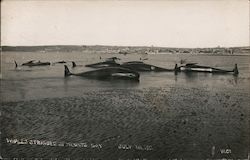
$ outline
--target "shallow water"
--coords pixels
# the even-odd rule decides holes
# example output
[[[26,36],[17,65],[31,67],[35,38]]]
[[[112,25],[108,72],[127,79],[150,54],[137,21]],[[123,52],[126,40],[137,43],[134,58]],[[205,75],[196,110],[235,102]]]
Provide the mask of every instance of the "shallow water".
[[[143,55],[139,54],[125,55],[127,56],[116,54],[94,54],[77,52],[67,53],[53,53],[5,52],[2,55],[2,86],[1,93],[3,101],[13,101],[35,99],[54,97],[75,96],[79,96],[86,91],[108,89],[110,88],[115,89],[123,88],[140,89],[154,87],[160,87],[167,88],[178,85],[183,86],[197,87],[197,86],[217,89],[218,88],[235,88],[248,89],[250,80],[250,56],[216,56],[194,55],[190,56],[184,55],[166,55],[162,54],[158,55]],[[199,73],[188,74],[180,73],[177,75],[171,72],[153,73],[155,72],[145,73],[141,73],[140,82],[139,84],[126,81],[114,81],[110,82],[94,80],[78,77],[74,77],[64,78],[64,64],[57,64],[49,66],[37,67],[33,67],[21,66],[15,69],[14,64],[15,59],[19,65],[27,61],[35,59],[37,60],[53,62],[64,60],[64,61],[74,61],[80,65],[84,65],[98,62],[112,56],[116,56],[122,59],[120,62],[139,60],[140,57],[149,59],[144,62],[162,67],[171,69],[174,68],[175,63],[178,63],[181,59],[185,59],[189,62],[197,62],[202,65],[207,65],[224,69],[233,69],[235,63],[237,63],[240,74],[236,77],[230,74],[226,75],[219,75]],[[72,73],[76,73],[91,70],[91,68],[83,67],[71,68],[72,64],[69,62],[67,64]]]
[[[247,158],[249,154],[249,137],[250,133],[249,124],[250,80],[250,56],[234,56],[176,55],[146,55],[134,54],[130,55],[106,54],[92,54],[76,52],[68,53],[33,53],[3,52],[2,57],[1,103],[1,156],[5,158],[35,158],[106,159],[165,159],[184,158],[188,159]],[[166,68],[173,68],[175,63],[185,58],[189,62],[198,62],[202,65],[207,65],[231,70],[236,62],[240,73],[237,77],[230,74],[226,75],[219,75],[199,73],[188,74],[180,73],[176,76],[173,72],[159,73],[141,73],[140,82],[134,83],[127,81],[101,81],[75,77],[64,78],[64,68],[62,63],[45,67],[20,67],[15,70],[13,61],[16,60],[19,64],[34,59],[53,62],[62,60],[75,62],[80,65],[95,63],[112,56],[116,56],[122,59],[121,62],[137,60],[141,57],[148,58],[147,63]],[[81,67],[73,69],[70,62],[66,64],[72,72],[76,73],[92,69]]]

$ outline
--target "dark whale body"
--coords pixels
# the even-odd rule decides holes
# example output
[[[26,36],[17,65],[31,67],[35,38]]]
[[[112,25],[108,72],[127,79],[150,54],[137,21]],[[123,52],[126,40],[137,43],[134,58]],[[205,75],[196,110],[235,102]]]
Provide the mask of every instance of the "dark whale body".
[[[189,63],[184,66],[177,67],[176,65],[176,70],[184,72],[203,72],[207,73],[222,74],[233,73],[234,75],[238,75],[239,73],[238,68],[236,63],[234,69],[230,70],[226,70],[212,67],[208,66],[197,65],[197,63]]]
[[[111,67],[116,67],[120,66],[120,64],[115,62],[116,61],[103,61],[105,62],[101,62],[92,64],[84,65],[87,67],[96,68]]]
[[[22,66],[24,66],[28,65],[33,64],[35,60],[30,60],[32,61],[29,61],[25,63],[22,64]]]
[[[34,61],[30,63],[25,63],[21,65],[24,66],[31,66],[29,67],[36,66],[43,66],[50,65],[50,62],[40,62],[42,61],[34,62]]]
[[[83,65],[77,65],[73,60],[72,62],[72,66],[73,68],[78,67],[83,67]]]
[[[120,58],[116,57],[109,57],[111,58],[107,58],[106,61],[111,61],[122,60]]]
[[[56,64],[57,63],[62,64],[67,63],[67,62],[63,60],[64,61],[60,61],[54,63]]]
[[[129,62],[126,62],[122,64],[121,63],[121,67],[127,68],[132,70],[145,72],[149,71],[158,72],[165,72],[174,71],[174,69],[167,69],[163,68],[148,64],[144,63],[140,61],[133,61]]]
[[[59,64],[63,64],[67,63],[67,62],[63,60],[61,61],[53,62],[52,65]]]
[[[93,79],[104,80],[108,80],[119,79],[128,80],[139,81],[140,74],[136,72],[126,68],[116,67],[106,67],[91,71],[84,72],[80,73],[71,73],[66,65],[64,65],[65,69],[64,74],[65,72],[65,77],[73,75],[75,76],[79,76]]]
[[[47,66],[51,64],[50,62],[40,62],[42,61],[35,62],[35,60],[30,60],[32,61],[29,61],[25,63],[22,64],[22,66],[27,66],[31,67],[36,66]],[[17,67],[18,66],[16,61],[13,62],[15,62],[15,66]]]

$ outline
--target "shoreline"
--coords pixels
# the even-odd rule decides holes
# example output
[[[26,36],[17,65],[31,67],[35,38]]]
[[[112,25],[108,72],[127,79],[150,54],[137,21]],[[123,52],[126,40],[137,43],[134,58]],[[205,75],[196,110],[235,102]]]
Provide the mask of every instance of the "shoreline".
[[[174,55],[191,56],[250,56],[250,52],[249,54],[208,54],[204,53],[206,54],[200,53],[162,53],[152,54],[136,53],[129,53],[126,55],[145,55],[149,56],[154,55]],[[6,53],[12,53],[14,54],[19,53],[23,54],[21,53],[39,53],[37,54],[42,53],[47,54],[51,53],[55,54],[53,53],[70,53],[68,54],[73,53],[77,53],[82,52],[83,54],[85,53],[102,54],[107,55],[111,54],[109,55],[116,54],[121,55],[123,54],[115,53],[109,53],[101,52],[91,51],[93,52],[89,51],[59,51],[61,52],[57,51],[42,52],[40,51],[2,51],[1,54]]]
[[[95,45],[52,45],[50,46],[1,46],[1,51],[4,52],[14,51],[17,52],[40,52],[44,53],[55,52],[76,52],[74,51],[83,52],[88,52],[107,53],[111,53],[124,55],[131,54],[135,53],[148,55],[153,54],[160,54],[164,53],[175,54],[191,54],[198,55],[202,54],[211,55],[209,54],[216,55],[232,55],[237,54],[250,55],[250,46],[238,47],[215,47],[193,48],[188,48],[168,47],[146,46],[117,46]]]

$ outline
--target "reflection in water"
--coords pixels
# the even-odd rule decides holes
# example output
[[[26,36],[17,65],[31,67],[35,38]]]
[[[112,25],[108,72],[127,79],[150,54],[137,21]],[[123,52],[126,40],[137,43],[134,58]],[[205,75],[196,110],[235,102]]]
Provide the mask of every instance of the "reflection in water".
[[[178,73],[176,72],[175,71],[174,78],[175,82],[177,82]]]
[[[66,92],[68,91],[68,78],[64,78],[64,82],[63,80],[64,84],[63,82],[64,85],[63,85],[65,93]]]
[[[191,80],[191,81],[195,79],[199,76],[200,73],[194,72],[184,72],[185,76],[188,81]]]
[[[233,78],[236,85],[238,84],[238,75],[235,75]]]
[[[219,83],[224,83],[224,85],[228,85],[226,84],[233,85],[237,85],[238,79],[239,78],[238,75],[228,74],[215,74],[211,73],[193,72],[182,72],[177,75],[176,78],[179,76],[179,77],[183,77],[184,75],[185,82],[190,83],[205,83],[213,85],[216,85],[216,83],[221,84]],[[233,80],[233,84],[232,82]]]

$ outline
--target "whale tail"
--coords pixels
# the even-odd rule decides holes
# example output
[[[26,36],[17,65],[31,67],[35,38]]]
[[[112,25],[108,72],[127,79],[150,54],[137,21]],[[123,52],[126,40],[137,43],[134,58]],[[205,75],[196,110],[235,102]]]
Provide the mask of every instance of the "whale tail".
[[[178,65],[176,64],[175,63],[175,68],[173,69],[177,70],[178,69]]]
[[[177,71],[175,72],[180,71],[180,67],[176,64],[175,63],[174,71]]]
[[[72,63],[72,67],[76,67],[76,64],[73,60]]]
[[[15,64],[15,68],[19,67],[18,66],[17,62],[15,60],[14,62]]]
[[[73,74],[71,73],[66,65],[64,65],[65,70],[64,71],[64,76],[67,77]]]
[[[175,64],[174,71],[174,72],[176,76],[179,70],[179,68],[177,64]]]
[[[239,73],[238,68],[236,63],[235,66],[233,70],[234,74],[234,75],[238,75]]]

